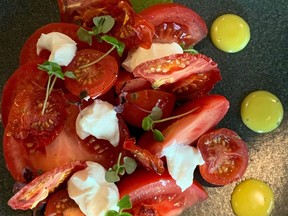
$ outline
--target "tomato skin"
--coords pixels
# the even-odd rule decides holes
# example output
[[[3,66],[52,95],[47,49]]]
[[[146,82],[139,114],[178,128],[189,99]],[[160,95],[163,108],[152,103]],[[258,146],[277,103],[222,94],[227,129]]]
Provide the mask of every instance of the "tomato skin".
[[[116,61],[113,57],[108,55],[96,63],[90,66],[86,67],[82,69],[78,67],[84,66],[100,58],[105,53],[95,50],[89,49],[85,49],[77,52],[71,63],[66,67],[65,66],[64,71],[73,71],[77,79],[69,78],[67,77],[64,81],[65,85],[70,92],[75,95],[79,97],[82,92],[86,92],[91,97],[96,97],[102,95],[108,91],[112,87],[116,80],[118,72],[118,65]]]
[[[19,191],[8,201],[8,205],[12,208],[16,210],[17,209],[25,210],[32,209],[38,205],[42,201],[46,199],[49,194],[53,191],[62,183],[66,180],[76,171],[83,169],[87,166],[85,162],[75,161],[75,162],[56,168],[37,177],[32,181],[26,185]]]
[[[154,214],[151,215],[180,215],[183,210],[193,205],[198,202],[205,200],[208,196],[206,192],[199,183],[195,179],[192,186],[191,186],[182,193],[180,187],[176,185],[175,181],[172,178],[167,171],[161,175],[159,175],[153,172],[150,172],[144,169],[138,168],[133,174],[122,177],[121,181],[117,185],[119,189],[120,197],[127,195],[129,195],[132,202],[132,211],[133,215],[137,216],[143,215],[143,212],[150,209]]]
[[[125,100],[123,112],[121,114],[126,122],[134,126],[141,128],[142,126],[142,122],[143,118],[149,115],[155,106],[161,108],[163,114],[161,118],[166,118],[171,114],[175,104],[175,96],[170,93],[158,90],[147,89],[142,91],[131,92],[126,95]],[[133,113],[133,115],[130,114]]]
[[[4,128],[6,127],[8,120],[9,113],[14,100],[17,94],[23,90],[29,85],[32,83],[37,83],[38,86],[44,87],[48,79],[48,74],[38,69],[38,63],[41,63],[39,62],[30,62],[16,69],[15,71],[9,78],[6,82],[2,90],[1,105],[2,123]]]
[[[181,106],[176,109],[172,114],[172,116],[180,115],[189,111],[194,110],[193,112],[189,114],[170,123],[168,121],[166,128],[162,130],[162,134],[163,134],[165,138],[163,142],[158,142],[153,139],[152,133],[146,133],[139,139],[137,144],[143,148],[149,150],[153,154],[159,157],[162,157],[162,151],[165,147],[174,143],[175,141],[182,144],[189,145],[193,144],[200,136],[209,130],[217,125],[223,118],[227,112],[229,108],[229,102],[224,96],[218,95],[209,95],[187,102]]]
[[[157,4],[147,8],[140,12],[140,15],[144,17],[148,21],[152,23],[155,27],[155,35],[153,39],[154,42],[158,42],[167,43],[176,42],[185,45],[186,47],[193,46],[207,36],[208,30],[205,21],[195,12],[189,8],[179,4],[175,3],[164,3],[162,4]]]
[[[236,132],[226,128],[223,128],[211,131],[201,136],[197,142],[197,146],[201,153],[206,164],[200,166],[200,172],[203,178],[208,182],[215,185],[226,185],[231,183],[241,178],[245,172],[247,168],[248,164],[248,150],[247,146],[243,140],[239,136]]]
[[[70,198],[66,189],[61,189],[63,190],[58,191],[50,196],[47,203],[45,210],[45,215],[47,216],[52,215],[59,216],[66,215],[70,215],[85,216],[81,211],[77,204],[76,205],[75,201]]]

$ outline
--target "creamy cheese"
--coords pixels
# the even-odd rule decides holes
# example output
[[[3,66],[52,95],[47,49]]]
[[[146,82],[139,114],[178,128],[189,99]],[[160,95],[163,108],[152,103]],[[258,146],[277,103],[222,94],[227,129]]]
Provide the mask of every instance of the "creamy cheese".
[[[84,139],[91,135],[99,139],[108,140],[113,146],[117,146],[119,143],[120,137],[118,120],[117,113],[114,109],[113,105],[107,102],[97,99],[90,105],[81,111],[77,117],[75,125],[77,135],[82,139]]]
[[[49,57],[49,61],[57,63],[61,66],[66,66],[71,62],[75,55],[77,48],[75,41],[74,41],[68,36],[64,34],[57,32],[50,32],[52,33],[45,34],[41,34],[41,35],[36,45],[37,51],[38,56],[42,50],[47,50],[51,52],[50,56]]]
[[[69,197],[71,198],[76,202],[83,213],[87,216],[105,216],[108,210],[113,210],[117,211],[120,209],[117,205],[119,198],[119,192],[117,186],[113,183],[109,183],[105,180],[105,176],[106,170],[103,166],[97,163],[93,162],[86,162],[88,166],[83,170],[77,172],[73,174],[71,178],[68,181],[67,186]]]
[[[183,50],[180,45],[174,42],[172,43],[153,43],[149,49],[145,49],[141,47],[140,47],[136,49],[129,51],[128,55],[124,62],[123,61],[122,65],[127,71],[132,72],[136,66],[137,66],[142,63],[147,61],[156,59],[173,54],[176,54],[183,53]]]
[[[187,145],[185,145],[174,142],[172,145],[170,145],[162,150],[162,155],[166,156],[168,169],[169,172],[172,177],[176,182],[176,183],[182,190],[183,191],[189,187],[193,184],[194,172],[195,169],[197,165],[202,165],[206,161],[204,161],[200,152],[197,148]]]

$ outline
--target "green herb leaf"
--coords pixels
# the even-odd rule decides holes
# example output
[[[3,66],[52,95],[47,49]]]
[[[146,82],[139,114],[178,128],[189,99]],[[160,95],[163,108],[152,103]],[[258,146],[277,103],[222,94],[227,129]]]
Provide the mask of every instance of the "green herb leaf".
[[[148,115],[152,118],[150,119],[157,120],[158,120],[162,118],[163,112],[161,108],[156,106],[152,108],[152,111],[150,115]]]
[[[72,79],[76,79],[75,73],[72,71],[65,71],[64,76]]]
[[[164,136],[161,131],[160,131],[156,129],[154,129],[153,132],[153,137],[156,141],[160,141],[160,142],[164,141],[165,137],[164,139]]]
[[[105,174],[105,178],[107,182],[112,183],[114,183],[120,181],[120,177],[119,177],[117,172],[111,169],[111,170],[109,169]]]
[[[118,212],[114,210],[108,210],[110,211],[106,212],[105,216],[119,216],[119,212]]]
[[[97,33],[99,34],[102,33],[106,34],[108,32],[112,29],[115,23],[115,19],[111,16],[109,15],[105,15],[107,16],[101,16],[95,17],[93,18],[93,22],[97,29]]]
[[[124,164],[123,165],[127,173],[127,174],[131,174],[132,173],[136,170],[137,166],[137,165],[136,161],[132,158],[128,157],[124,157],[123,162],[124,160]]]
[[[118,55],[121,56],[122,56],[123,52],[125,48],[125,44],[119,41],[114,37],[106,35],[105,35],[101,37],[101,39],[110,44],[114,46],[117,50]]]
[[[92,44],[92,36],[90,32],[82,27],[80,27],[77,32],[77,37],[78,35],[79,40],[87,43],[91,46]]]
[[[121,216],[133,216],[133,215],[127,212],[122,212],[118,215]]]
[[[132,208],[132,204],[130,198],[130,196],[129,195],[125,195],[117,204],[117,205],[120,209],[120,211],[128,209],[131,209]]]
[[[56,76],[56,77],[64,80],[64,74],[63,74],[61,66],[58,63],[47,61],[42,64],[40,64],[38,65],[38,69],[43,70],[41,71],[46,71],[49,75],[53,75]]]
[[[153,129],[154,122],[152,118],[149,116],[145,116],[147,117],[143,118],[142,123],[142,128],[143,130],[148,131],[152,129]]]

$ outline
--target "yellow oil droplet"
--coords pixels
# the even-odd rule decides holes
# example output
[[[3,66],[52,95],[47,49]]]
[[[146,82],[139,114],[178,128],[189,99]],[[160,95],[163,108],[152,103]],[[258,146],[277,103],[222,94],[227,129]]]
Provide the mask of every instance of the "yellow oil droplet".
[[[244,100],[241,105],[241,117],[243,122],[247,127],[256,132],[261,133],[265,133],[270,132],[277,128],[280,124],[283,118],[284,113],[282,104],[278,98],[273,94],[267,91],[261,90],[250,93]]]
[[[260,180],[251,178],[253,179],[248,179],[242,182],[236,186],[232,194],[231,199],[231,203],[234,213],[238,216],[269,216],[271,213],[274,206],[274,195],[272,189],[264,182]]]
[[[238,52],[245,48],[248,43],[250,39],[250,28],[246,21],[242,18],[239,16],[232,14],[224,14],[215,19],[213,23],[212,24],[210,33],[211,39],[214,45],[219,49],[225,52],[229,53],[233,53]]]

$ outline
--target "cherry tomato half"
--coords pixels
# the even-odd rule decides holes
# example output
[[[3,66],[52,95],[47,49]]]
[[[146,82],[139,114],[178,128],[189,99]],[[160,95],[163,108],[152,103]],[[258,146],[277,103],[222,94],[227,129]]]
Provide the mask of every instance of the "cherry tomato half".
[[[244,141],[240,138],[238,134],[231,130],[226,128],[222,128],[207,133],[200,137],[198,141],[197,146],[201,153],[206,164],[200,166],[200,172],[203,178],[208,182],[215,185],[225,185],[237,180],[241,178],[245,172],[248,165],[248,150],[247,146]]]

